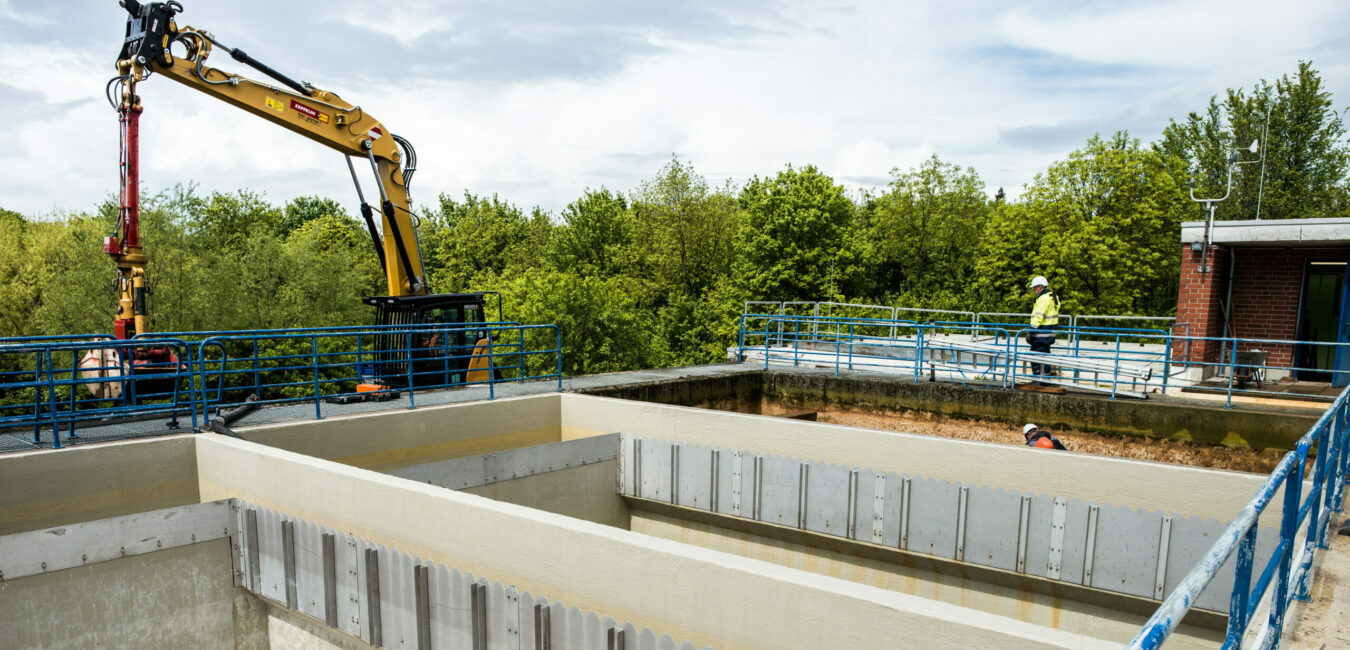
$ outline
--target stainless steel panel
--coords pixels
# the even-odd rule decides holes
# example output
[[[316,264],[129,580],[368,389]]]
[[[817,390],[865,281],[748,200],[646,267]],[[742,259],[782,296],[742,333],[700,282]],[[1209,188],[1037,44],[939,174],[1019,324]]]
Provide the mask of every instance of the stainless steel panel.
[[[909,502],[908,533],[908,550],[951,559],[955,559],[959,486],[948,481],[914,477],[911,482]]]
[[[980,486],[970,488],[967,502],[965,546],[965,560],[976,564],[1009,570],[1016,570],[1018,543],[1021,525],[1022,497],[1021,492],[1011,492],[1003,489]]]

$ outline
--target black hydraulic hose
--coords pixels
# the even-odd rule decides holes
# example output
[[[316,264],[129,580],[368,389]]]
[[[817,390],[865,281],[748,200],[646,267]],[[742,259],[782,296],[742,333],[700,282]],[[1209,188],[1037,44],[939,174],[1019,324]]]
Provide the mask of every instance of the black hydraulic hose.
[[[234,59],[252,67],[259,71],[293,89],[305,96],[311,96],[311,89],[304,84],[298,82],[253,58],[243,51],[237,48],[233,48],[228,51]]]
[[[255,411],[259,407],[256,394],[250,394],[241,405],[229,411],[219,413],[218,417],[210,420],[206,425],[212,432],[244,440],[242,436],[230,429],[230,425]]]
[[[250,394],[241,405],[229,411],[220,413],[218,419],[226,425],[231,425],[242,418],[252,413],[259,407],[256,394]]]
[[[242,436],[232,430],[228,427],[219,419],[209,421],[208,426],[210,430],[216,433],[239,439],[244,440]]]

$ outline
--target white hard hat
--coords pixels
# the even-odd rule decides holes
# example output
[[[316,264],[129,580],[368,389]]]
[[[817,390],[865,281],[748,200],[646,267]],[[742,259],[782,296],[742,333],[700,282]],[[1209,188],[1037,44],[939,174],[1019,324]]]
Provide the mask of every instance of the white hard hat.
[[[1038,429],[1037,425],[1029,423],[1024,426],[1023,431],[1024,436],[1029,434]]]
[[[1048,286],[1048,280],[1043,276],[1035,276],[1032,280],[1029,286],[1033,288],[1037,286]]]

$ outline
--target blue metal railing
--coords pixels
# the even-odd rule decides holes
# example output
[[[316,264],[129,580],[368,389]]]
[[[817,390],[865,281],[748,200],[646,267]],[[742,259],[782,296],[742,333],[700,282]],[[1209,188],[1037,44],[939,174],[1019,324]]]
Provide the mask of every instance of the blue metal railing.
[[[173,428],[181,417],[189,417],[193,430],[205,424],[212,410],[244,402],[252,394],[263,404],[313,402],[315,418],[322,418],[325,401],[372,395],[358,392],[357,385],[377,377],[393,386],[373,393],[393,400],[406,392],[409,409],[416,406],[416,392],[464,386],[486,386],[489,399],[495,399],[497,383],[553,379],[562,387],[561,333],[556,326],[513,323],[476,323],[179,333],[175,336],[156,334],[120,341],[109,336],[0,338],[0,430],[31,429],[33,445],[42,443],[43,431],[50,430],[52,447],[61,447],[63,438],[78,438],[77,423],[165,417]]]
[[[1350,378],[1350,370],[1307,367],[1292,362],[1305,357],[1296,351],[1323,348],[1329,354],[1350,343],[1184,336],[1162,329],[1065,326],[1055,330],[1058,340],[1048,357],[1031,350],[1026,336],[1034,331],[1023,323],[926,321],[875,318],[803,316],[743,313],[738,334],[738,357],[761,356],[766,361],[839,368],[902,371],[935,379],[935,369],[954,381],[968,381],[974,376],[1009,388],[1018,379],[1049,382],[1118,396],[1143,397],[1150,393],[1183,391],[1222,393],[1229,408],[1234,395],[1290,396],[1286,391],[1270,389],[1268,377],[1277,374],[1305,379],[1307,372],[1338,380]],[[1037,376],[1021,369],[1030,363],[1041,363],[1058,368],[1054,376]],[[1331,396],[1297,394],[1298,399],[1331,401]],[[1200,377],[1222,378],[1218,384]]]
[[[1325,548],[1331,512],[1341,512],[1345,479],[1350,452],[1346,434],[1348,387],[1299,441],[1295,449],[1288,452],[1249,503],[1220,536],[1204,557],[1168,596],[1129,645],[1129,649],[1158,649],[1206,586],[1213,580],[1227,559],[1236,552],[1235,576],[1224,648],[1240,647],[1262,601],[1269,600],[1269,612],[1263,628],[1256,634],[1255,647],[1266,649],[1278,647],[1288,609],[1294,600],[1309,600],[1309,583],[1315,552]],[[1255,541],[1259,518],[1279,491],[1283,489],[1280,537],[1276,549],[1253,587]],[[1307,497],[1302,496],[1306,461],[1315,446],[1316,456]]]
[[[119,341],[110,337],[79,341],[64,337],[47,337],[44,343],[30,338],[13,345],[10,339],[0,340],[0,357],[8,368],[0,374],[0,395],[12,397],[0,406],[0,428],[32,427],[34,445],[40,443],[43,429],[51,429],[53,447],[60,448],[63,429],[68,438],[78,438],[77,423],[113,417],[125,418],[167,415],[169,427],[177,427],[177,416],[187,414],[196,428],[196,411],[192,408],[191,391],[183,386],[190,383],[196,371],[190,343],[180,339],[150,338],[133,341]],[[153,350],[156,354],[141,354]]]

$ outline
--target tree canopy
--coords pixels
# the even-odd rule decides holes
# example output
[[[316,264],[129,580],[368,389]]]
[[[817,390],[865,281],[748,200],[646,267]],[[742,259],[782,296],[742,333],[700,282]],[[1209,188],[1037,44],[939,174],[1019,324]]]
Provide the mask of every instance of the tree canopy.
[[[1176,307],[1181,222],[1203,216],[1188,191],[1202,197],[1222,195],[1233,149],[1243,163],[1234,174],[1233,196],[1218,209],[1219,219],[1350,217],[1350,152],[1340,114],[1315,68],[1303,61],[1294,74],[1217,94],[1203,107],[1165,126],[1158,141],[1147,144],[1125,132],[1095,136],[1035,176],[1015,199],[986,187],[976,170],[935,155],[913,167],[893,169],[886,187],[858,196],[814,164],[793,165],[740,183],[711,183],[687,160],[674,156],[635,189],[587,188],[557,215],[519,206],[501,195],[445,194],[419,212],[420,244],[429,282],[437,292],[501,291],[506,319],[558,325],[562,330],[565,372],[584,373],[719,361],[734,342],[742,306],[746,300],[824,300],[963,310],[1025,312],[1031,304],[1030,277],[1048,275],[1067,312],[1170,316]],[[278,205],[247,189],[206,194],[184,185],[143,197],[141,217],[153,331],[277,328],[367,323],[371,316],[360,298],[384,293],[385,283],[365,225],[335,201],[321,196],[300,197]],[[111,230],[117,206],[110,200],[83,213],[37,218],[0,209],[0,275],[0,336],[106,332],[114,314],[113,265],[102,251],[102,238]],[[1239,149],[1259,139],[1257,154]]]

